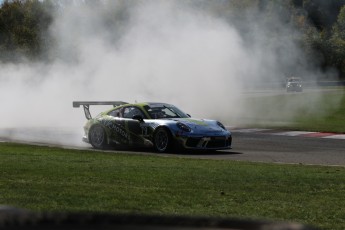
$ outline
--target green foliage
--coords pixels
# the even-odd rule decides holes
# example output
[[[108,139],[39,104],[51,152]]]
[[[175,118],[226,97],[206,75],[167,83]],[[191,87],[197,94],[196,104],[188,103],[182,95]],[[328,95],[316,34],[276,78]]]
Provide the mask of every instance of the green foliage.
[[[30,58],[38,58],[42,53],[44,48],[43,44],[44,38],[48,36],[47,29],[52,21],[52,17],[48,10],[50,6],[49,1],[42,2],[38,0],[34,0],[22,1],[18,0],[10,1],[6,0],[2,5],[0,9],[0,59],[3,61],[15,61],[22,56]]]
[[[343,6],[340,11],[338,18],[332,30],[332,36],[330,37],[329,44],[331,45],[333,53],[330,59],[335,66],[343,73],[345,73],[345,6]]]
[[[304,10],[308,13],[308,18],[309,20],[312,24],[313,25],[320,30],[329,30],[335,22],[337,20],[337,16],[339,12],[341,7],[345,4],[345,0],[326,0],[328,1],[320,0],[303,0],[303,4],[302,6]]]
[[[283,27],[295,26],[299,31],[292,39],[300,43],[305,52],[307,58],[312,62],[318,61],[317,64],[324,70],[330,68],[334,68],[339,71],[341,77],[345,80],[345,46],[344,42],[345,34],[345,15],[343,7],[345,6],[345,0],[235,0],[227,0],[223,1],[205,1],[202,5],[205,10],[211,14],[224,18],[234,24],[240,26],[240,30],[245,34],[250,27],[247,28],[243,20],[258,20],[258,16],[254,15],[259,12],[259,16],[272,30],[271,32],[284,29]],[[68,8],[72,1],[60,0],[5,0],[0,7],[0,61],[20,61],[20,57],[25,57],[31,59],[45,59],[47,58],[43,55],[53,48],[54,38],[50,37],[48,30],[53,20],[53,13],[58,9],[61,11]],[[117,6],[117,10],[109,12],[106,19],[110,28],[122,33],[123,29],[122,17],[127,17],[124,6],[129,6],[134,2],[124,1]],[[80,7],[83,4],[115,4],[111,1],[80,1]],[[277,15],[284,24],[278,26],[275,22]],[[276,36],[272,34],[272,40]],[[247,17],[251,15],[254,17]]]
[[[322,69],[334,68],[338,70],[341,78],[345,78],[344,54],[344,45],[341,37],[341,33],[344,33],[344,12],[343,8],[345,4],[345,0],[331,0],[327,1],[317,0],[303,0],[303,4],[299,4],[299,7],[305,12],[307,25],[306,23],[304,30],[305,37],[304,41],[305,47],[310,58],[318,56],[320,61],[320,65]],[[309,33],[312,29],[313,33]]]

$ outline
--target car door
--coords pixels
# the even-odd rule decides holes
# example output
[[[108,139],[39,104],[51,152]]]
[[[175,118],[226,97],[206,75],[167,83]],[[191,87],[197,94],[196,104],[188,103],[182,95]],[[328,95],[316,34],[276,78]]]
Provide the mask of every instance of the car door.
[[[144,118],[145,118],[145,116],[141,109],[135,106],[128,106],[123,108],[122,115],[123,113],[123,119],[125,120],[126,126],[125,128],[128,133],[130,137],[130,144],[133,145],[143,145],[146,143],[144,138],[143,135],[145,132],[145,126],[139,120],[135,119],[132,118],[137,115],[138,115]]]

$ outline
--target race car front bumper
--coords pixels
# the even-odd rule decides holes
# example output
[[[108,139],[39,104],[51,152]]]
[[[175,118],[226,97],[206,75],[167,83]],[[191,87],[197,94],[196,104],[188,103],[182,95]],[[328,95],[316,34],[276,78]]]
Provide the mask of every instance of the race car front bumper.
[[[232,136],[204,136],[202,137],[185,137],[180,139],[180,142],[183,148],[187,149],[204,150],[218,150],[231,149],[232,140]]]

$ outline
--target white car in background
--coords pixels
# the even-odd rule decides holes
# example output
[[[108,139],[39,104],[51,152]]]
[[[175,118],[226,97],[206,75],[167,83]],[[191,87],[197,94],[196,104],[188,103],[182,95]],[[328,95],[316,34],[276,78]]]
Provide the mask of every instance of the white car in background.
[[[302,82],[300,78],[296,77],[290,77],[292,78],[288,78],[286,84],[286,91],[289,92],[301,92],[303,91]]]

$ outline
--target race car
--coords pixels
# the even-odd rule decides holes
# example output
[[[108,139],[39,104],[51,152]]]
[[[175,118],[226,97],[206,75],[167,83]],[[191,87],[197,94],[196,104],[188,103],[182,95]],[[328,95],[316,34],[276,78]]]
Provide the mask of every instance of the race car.
[[[286,87],[287,92],[301,92],[303,91],[302,82],[300,78],[294,77],[292,77],[288,79],[287,78]]]
[[[168,152],[176,148],[180,148],[194,150],[217,150],[230,149],[232,142],[232,136],[230,131],[225,128],[223,124],[216,120],[202,119],[195,119],[182,111],[173,105],[164,103],[135,103],[133,104],[120,101],[74,101],[72,106],[76,108],[83,105],[85,116],[87,121],[84,127],[85,134],[82,139],[85,142],[91,144],[94,148],[99,149],[109,148],[109,146],[142,147],[154,148],[158,153]],[[102,112],[93,118],[90,112],[90,105],[113,105],[111,109]]]

